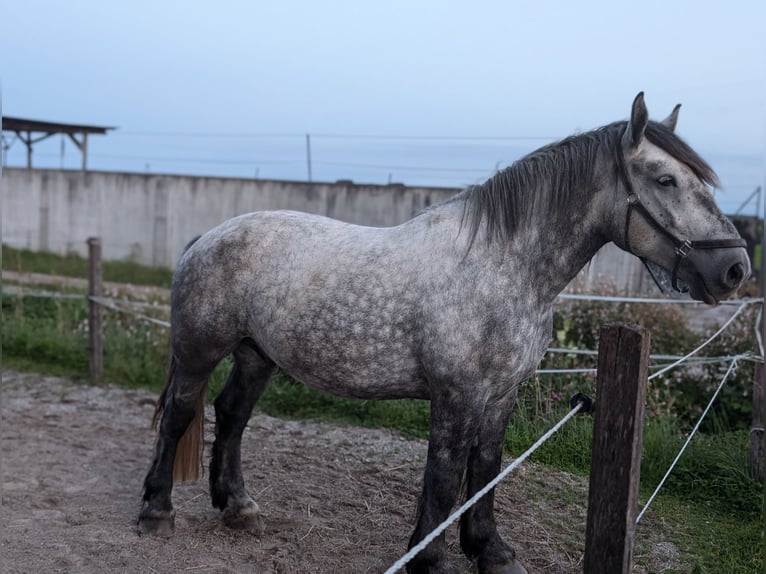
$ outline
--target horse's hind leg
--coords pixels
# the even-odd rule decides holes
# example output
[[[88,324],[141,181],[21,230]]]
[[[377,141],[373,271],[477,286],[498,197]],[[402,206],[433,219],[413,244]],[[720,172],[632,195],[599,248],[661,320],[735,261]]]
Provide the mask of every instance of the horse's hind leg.
[[[138,531],[144,534],[169,535],[174,530],[174,515],[171,497],[174,475],[176,479],[184,480],[197,477],[199,454],[198,450],[202,443],[201,424],[204,419],[204,392],[215,363],[201,368],[190,369],[184,364],[177,364],[173,357],[168,376],[168,383],[160,399],[157,414],[162,413],[153,463],[145,479],[144,486],[143,506],[138,519]],[[178,448],[183,436],[187,443]]]
[[[242,342],[233,352],[234,364],[223,389],[215,401],[216,423],[216,434],[210,465],[210,489],[213,506],[223,511],[223,518],[226,525],[233,528],[244,528],[260,531],[262,527],[259,509],[246,490],[241,467],[241,438],[254,406],[266,387],[270,376],[274,368],[274,363],[262,354],[253,341],[248,339]]]
[[[463,551],[469,558],[476,559],[479,573],[508,574],[526,574],[526,569],[515,559],[515,551],[502,539],[497,531],[494,515],[494,488],[484,496],[462,516],[460,524],[460,540]],[[504,435],[514,401],[509,399],[505,404],[486,409],[478,432],[477,439],[470,452],[466,477],[468,499],[480,490],[500,473]]]

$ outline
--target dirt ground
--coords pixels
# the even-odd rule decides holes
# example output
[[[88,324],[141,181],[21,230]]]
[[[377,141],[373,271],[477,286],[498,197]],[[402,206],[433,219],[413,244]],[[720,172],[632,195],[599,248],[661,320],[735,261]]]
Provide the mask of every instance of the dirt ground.
[[[148,392],[80,385],[63,378],[6,372],[2,382],[2,553],[0,571],[7,573],[310,573],[359,573],[384,571],[404,553],[412,525],[426,449],[424,441],[407,441],[390,432],[335,426],[321,423],[286,421],[262,415],[253,416],[242,443],[245,481],[265,515],[266,530],[262,535],[228,530],[208,500],[206,480],[176,486],[173,499],[177,511],[175,536],[165,539],[137,535],[135,523],[140,506],[142,481],[153,452],[153,434],[149,427],[155,396]],[[512,542],[530,573],[562,574],[581,572],[587,493],[586,479],[527,464],[498,487],[497,518],[501,532]],[[637,572],[661,572],[669,567],[683,571],[677,549],[663,537],[663,526],[646,517],[638,531]],[[455,563],[465,572],[474,572],[474,566],[461,556],[454,526],[446,534]],[[207,420],[208,442],[213,425]]]

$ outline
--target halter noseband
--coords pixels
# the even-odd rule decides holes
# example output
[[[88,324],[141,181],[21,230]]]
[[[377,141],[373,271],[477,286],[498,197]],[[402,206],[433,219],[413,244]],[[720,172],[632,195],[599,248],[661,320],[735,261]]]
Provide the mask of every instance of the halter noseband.
[[[676,258],[672,273],[672,286],[677,292],[682,292],[678,285],[678,274],[682,264],[695,249],[710,249],[746,247],[746,241],[740,238],[734,239],[697,240],[681,239],[665,228],[642,202],[640,196],[636,193],[628,175],[622,145],[618,143],[618,170],[620,178],[628,194],[628,206],[626,217],[624,241],[627,248],[632,252],[629,235],[631,216],[634,210],[640,213],[648,223],[671,241],[675,248]],[[646,267],[654,280],[659,285],[657,278],[649,267],[645,258],[639,257]]]

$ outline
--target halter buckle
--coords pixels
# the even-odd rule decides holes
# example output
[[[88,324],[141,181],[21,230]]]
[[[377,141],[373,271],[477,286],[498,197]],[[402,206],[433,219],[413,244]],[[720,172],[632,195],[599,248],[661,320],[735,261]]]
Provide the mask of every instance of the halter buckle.
[[[677,255],[680,259],[685,259],[690,254],[693,249],[692,242],[687,239],[683,241],[683,243],[677,247],[675,251]]]
[[[640,198],[638,194],[634,192],[632,192],[627,196],[627,200],[628,204],[633,205],[637,204],[640,202]]]

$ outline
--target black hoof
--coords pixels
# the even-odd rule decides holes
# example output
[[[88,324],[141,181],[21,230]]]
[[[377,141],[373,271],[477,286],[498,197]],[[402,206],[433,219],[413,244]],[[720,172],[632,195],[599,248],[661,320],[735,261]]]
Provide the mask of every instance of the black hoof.
[[[233,529],[242,530],[248,530],[260,535],[264,532],[264,522],[258,506],[254,502],[250,501],[247,505],[236,509],[228,508],[223,512],[223,521],[226,526]]]
[[[167,537],[172,535],[174,531],[174,523],[175,511],[169,512],[143,512],[139,517],[137,527],[138,533],[162,537]]]
[[[521,565],[522,564],[515,559],[505,564],[490,566],[483,570],[482,569],[482,574],[528,574],[526,568]]]
[[[417,568],[408,568],[407,573],[411,574],[414,572],[426,572],[438,574],[461,574],[461,570],[456,567],[452,565],[448,565],[438,569],[430,568],[425,570]]]

